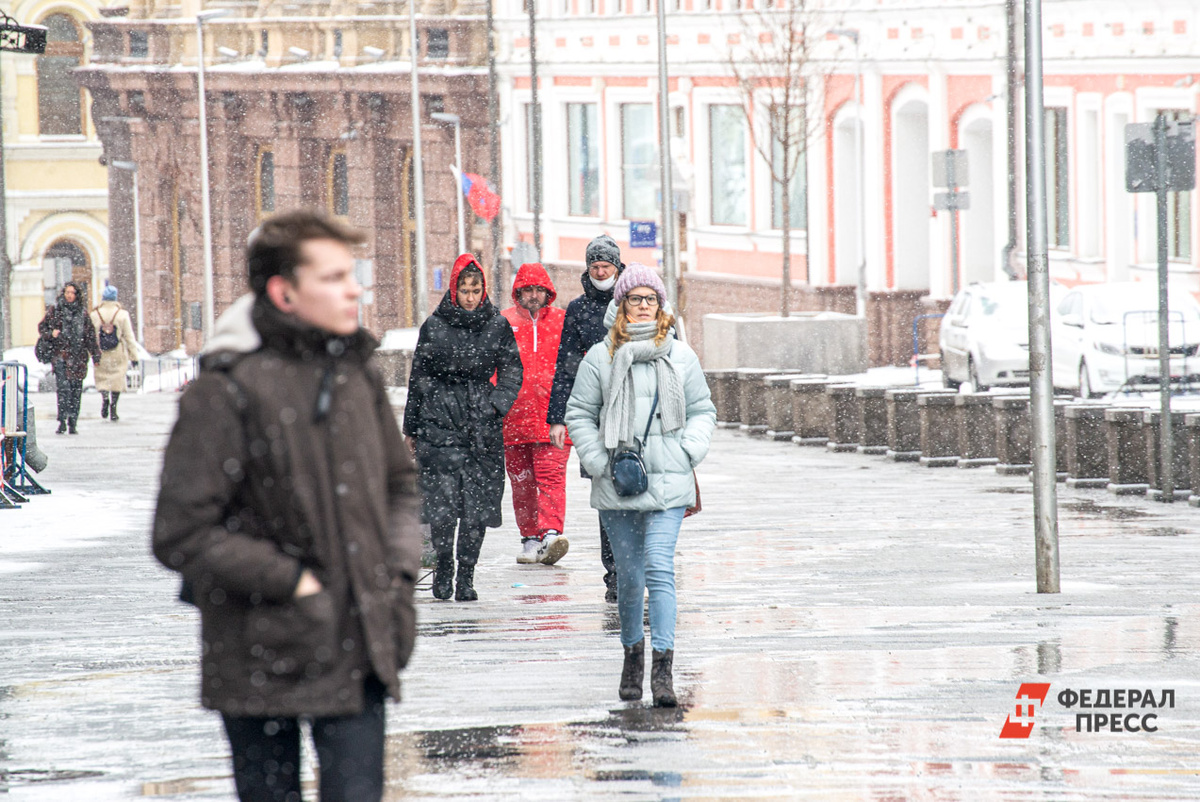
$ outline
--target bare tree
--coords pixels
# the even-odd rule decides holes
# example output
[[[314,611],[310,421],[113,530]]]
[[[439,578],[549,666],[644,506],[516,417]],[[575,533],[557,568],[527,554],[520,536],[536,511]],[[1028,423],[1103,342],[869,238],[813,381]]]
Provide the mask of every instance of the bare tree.
[[[769,167],[774,188],[780,189],[782,268],[781,317],[788,317],[790,310],[792,205],[792,189],[806,163],[809,141],[819,127],[823,114],[810,114],[810,105],[817,101],[817,90],[831,66],[828,60],[818,61],[815,53],[827,25],[818,19],[815,0],[758,0],[754,9],[740,12],[741,45],[730,49],[728,62],[740,91],[743,109],[753,145]],[[807,206],[805,202],[805,226],[807,230]]]

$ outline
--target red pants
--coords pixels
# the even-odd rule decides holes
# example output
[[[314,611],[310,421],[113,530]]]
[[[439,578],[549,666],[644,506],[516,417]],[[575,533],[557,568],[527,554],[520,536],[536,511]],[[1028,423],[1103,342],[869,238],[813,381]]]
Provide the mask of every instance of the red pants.
[[[548,530],[563,532],[565,511],[565,479],[569,448],[559,449],[549,443],[524,443],[506,446],[506,467],[511,484],[515,518],[522,538],[540,537]]]

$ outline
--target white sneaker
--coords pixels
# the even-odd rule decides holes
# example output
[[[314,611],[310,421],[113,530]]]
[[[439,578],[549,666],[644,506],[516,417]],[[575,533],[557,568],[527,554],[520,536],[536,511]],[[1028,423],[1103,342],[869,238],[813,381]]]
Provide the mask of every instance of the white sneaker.
[[[544,536],[538,551],[537,561],[546,565],[553,565],[568,553],[569,543],[567,538],[559,533],[550,530]]]
[[[527,538],[522,540],[522,551],[517,555],[516,562],[519,564],[535,564],[539,562],[539,554],[541,543],[537,540],[533,538]]]

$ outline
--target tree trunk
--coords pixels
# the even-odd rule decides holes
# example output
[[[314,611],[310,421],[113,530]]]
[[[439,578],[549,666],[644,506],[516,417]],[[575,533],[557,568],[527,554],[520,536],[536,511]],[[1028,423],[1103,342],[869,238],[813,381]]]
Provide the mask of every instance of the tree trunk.
[[[782,269],[781,308],[780,315],[784,318],[789,317],[790,312],[791,266],[790,241],[791,235],[790,212],[790,190],[788,178],[785,174],[784,180],[780,182],[782,186],[782,230],[781,234],[782,246]]]

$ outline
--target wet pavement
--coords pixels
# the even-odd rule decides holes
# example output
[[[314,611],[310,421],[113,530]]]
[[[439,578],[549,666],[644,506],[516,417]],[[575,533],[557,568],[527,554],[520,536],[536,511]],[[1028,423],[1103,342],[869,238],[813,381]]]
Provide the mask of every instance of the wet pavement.
[[[420,600],[420,641],[404,680],[405,701],[389,709],[389,800],[549,800],[772,799],[971,800],[1195,799],[1200,797],[1200,509],[1059,486],[1063,594],[1035,594],[1029,480],[980,470],[937,469],[754,439],[722,429],[699,472],[705,511],[685,522],[676,558],[680,601],[675,682],[686,707],[672,712],[617,701],[621,654],[614,606],[604,604],[596,520],[573,460],[569,472],[568,531],[572,550],[558,566],[517,566],[518,537],[512,524],[488,534],[477,576],[478,604]],[[174,601],[177,582],[148,556],[148,530],[158,466],[177,396],[123,396],[121,423],[100,421],[96,394],[88,393],[79,437],[42,436],[52,464],[41,477],[54,491],[17,511],[0,511],[0,792],[13,800],[232,799],[228,759],[217,717],[197,706],[197,623],[192,610]],[[1086,689],[1174,690],[1175,707],[1136,710],[1157,715],[1157,732],[1080,732],[1059,694]],[[1022,682],[1051,684],[1028,739],[998,738]],[[38,395],[40,431],[51,432],[52,397]]]

